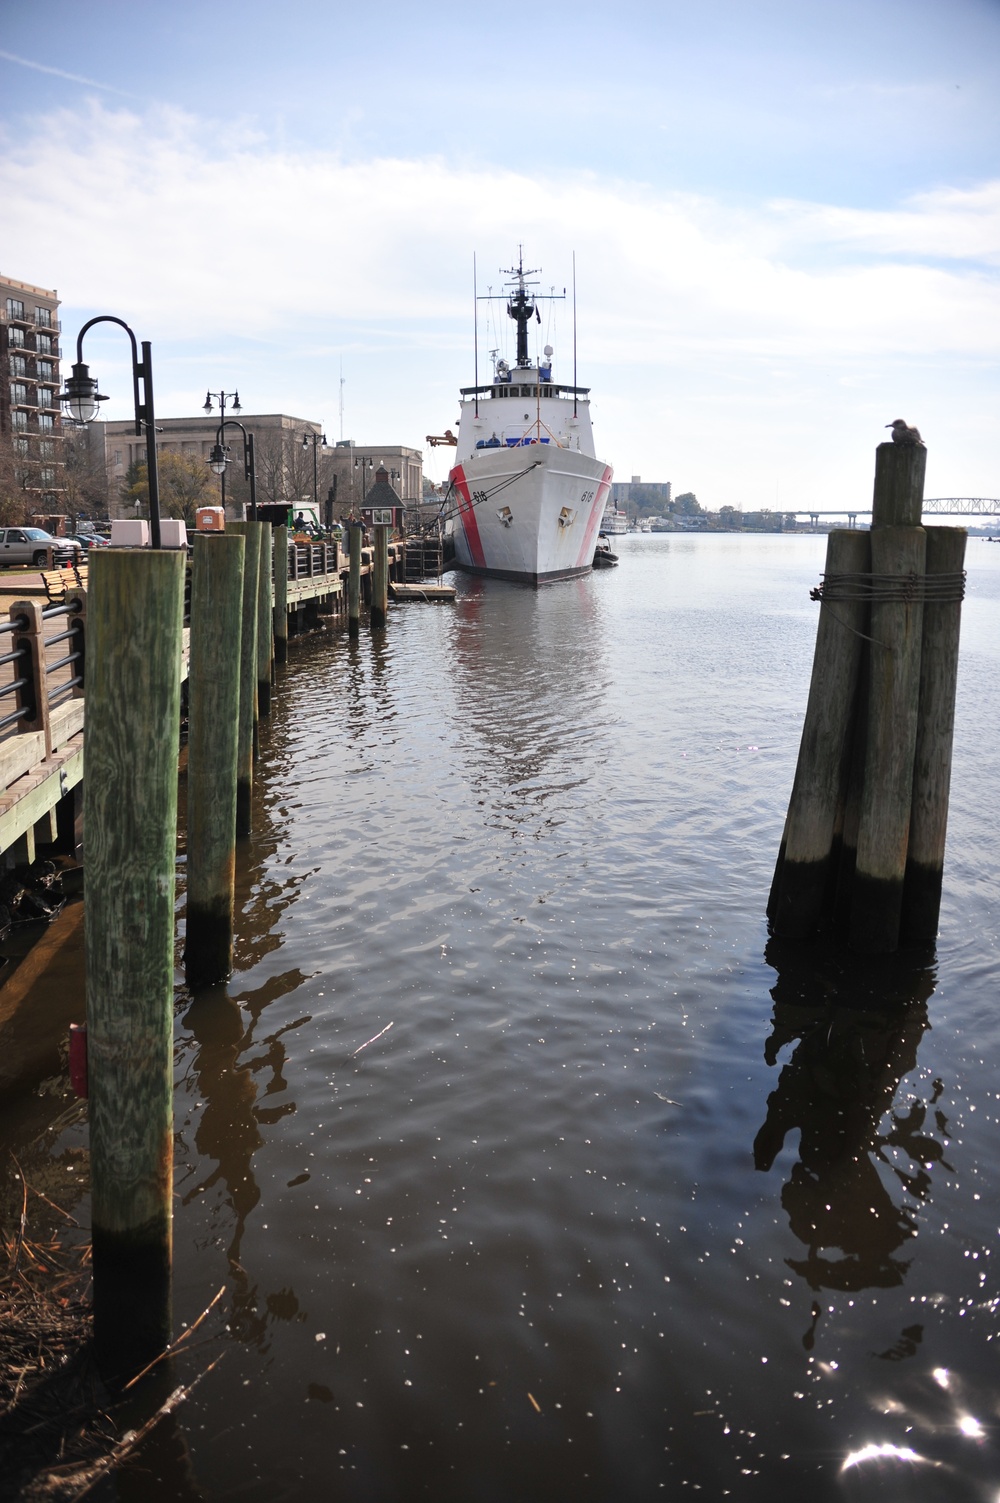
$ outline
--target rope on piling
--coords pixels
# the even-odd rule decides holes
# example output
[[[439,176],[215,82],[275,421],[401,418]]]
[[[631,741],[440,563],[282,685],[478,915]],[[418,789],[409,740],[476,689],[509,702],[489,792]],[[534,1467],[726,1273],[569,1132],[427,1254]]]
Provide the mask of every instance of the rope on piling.
[[[821,583],[810,591],[810,600],[829,603],[834,601],[879,603],[896,602],[910,604],[940,604],[961,603],[965,595],[966,570],[957,573],[889,575],[841,573],[821,576]]]

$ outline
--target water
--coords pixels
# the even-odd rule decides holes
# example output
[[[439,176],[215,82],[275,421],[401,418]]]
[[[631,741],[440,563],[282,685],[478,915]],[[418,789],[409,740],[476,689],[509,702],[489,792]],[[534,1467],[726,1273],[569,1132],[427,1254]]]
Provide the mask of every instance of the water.
[[[239,965],[230,987],[194,999],[178,988],[176,1318],[190,1323],[222,1286],[204,1345],[174,1363],[179,1382],[225,1354],[179,1412],[174,1447],[118,1483],[120,1497],[510,1503],[703,1497],[996,1501],[998,1486],[996,1067],[1000,1037],[994,982],[998,911],[991,819],[1000,789],[994,729],[1000,719],[1000,549],[971,540],[945,902],[938,953],[867,964],[769,949],[763,914],[796,754],[816,624],[808,590],[824,567],[822,537],[683,536],[622,539],[620,568],[539,592],[461,579],[456,605],[398,608],[383,641],[327,636],[294,647],[263,736],[253,838],[240,873]],[[81,1128],[50,1135],[56,1159],[86,1144]]]

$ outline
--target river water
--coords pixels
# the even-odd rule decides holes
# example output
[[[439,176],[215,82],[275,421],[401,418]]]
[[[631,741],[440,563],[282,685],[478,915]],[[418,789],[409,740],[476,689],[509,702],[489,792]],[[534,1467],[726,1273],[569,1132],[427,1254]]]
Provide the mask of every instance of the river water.
[[[122,1497],[406,1503],[581,1503],[673,1497],[988,1501],[1000,1496],[997,1249],[998,927],[994,818],[1000,787],[1000,549],[970,539],[945,900],[937,953],[858,964],[840,954],[769,947],[764,913],[805,707],[825,538],[679,535],[621,539],[619,569],[538,591],[460,578],[455,605],[395,608],[384,636],[323,635],[293,645],[262,739],[253,835],[239,869],[238,969],[229,987],[193,998],[177,987],[176,1319],[189,1322],[225,1287],[197,1348],[174,1363],[179,1382],[224,1355],[177,1415],[186,1464],[161,1459],[118,1485]],[[57,1156],[86,1141],[73,1126],[52,1141]]]

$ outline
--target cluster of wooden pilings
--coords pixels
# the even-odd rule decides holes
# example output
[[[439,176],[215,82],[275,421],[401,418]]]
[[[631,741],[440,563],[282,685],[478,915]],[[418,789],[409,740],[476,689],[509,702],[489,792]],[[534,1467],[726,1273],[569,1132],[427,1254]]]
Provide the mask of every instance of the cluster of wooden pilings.
[[[94,552],[89,583],[84,791],[87,886],[85,928],[95,1332],[103,1367],[110,1375],[133,1372],[169,1341],[173,1147],[173,1035],[176,835],[186,557],[181,551],[108,549]],[[188,696],[186,977],[192,989],[223,982],[232,972],[236,839],[250,833],[256,726],[269,709],[274,666],[287,652],[288,542],[285,528],[273,529],[274,586],[272,595],[272,526],[265,522],[228,523],[226,533],[196,536],[193,545]],[[385,626],[388,594],[388,534],[376,528],[370,575],[371,627]],[[362,528],[350,528],[348,628],[359,631],[362,594]]]
[[[831,532],[823,584],[812,594],[821,601],[813,670],[795,778],[768,907],[771,929],[779,937],[804,940],[826,931],[842,937],[859,953],[888,953],[901,946],[933,943],[938,927],[947,822],[966,530],[921,525],[926,450],[922,443],[889,443],[877,447],[872,530]]]

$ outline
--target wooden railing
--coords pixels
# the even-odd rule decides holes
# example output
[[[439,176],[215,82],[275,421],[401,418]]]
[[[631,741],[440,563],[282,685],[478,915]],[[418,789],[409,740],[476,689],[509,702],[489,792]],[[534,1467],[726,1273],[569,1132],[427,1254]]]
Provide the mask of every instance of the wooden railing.
[[[0,656],[0,668],[12,665],[12,679],[0,688],[0,704],[12,698],[14,706],[0,717],[0,791],[57,751],[82,728],[85,667],[85,636],[86,594],[82,589],[61,604],[44,608],[38,600],[19,601],[10,607],[10,620],[0,625],[0,634],[11,636],[11,648]],[[64,628],[51,632],[53,623]]]

